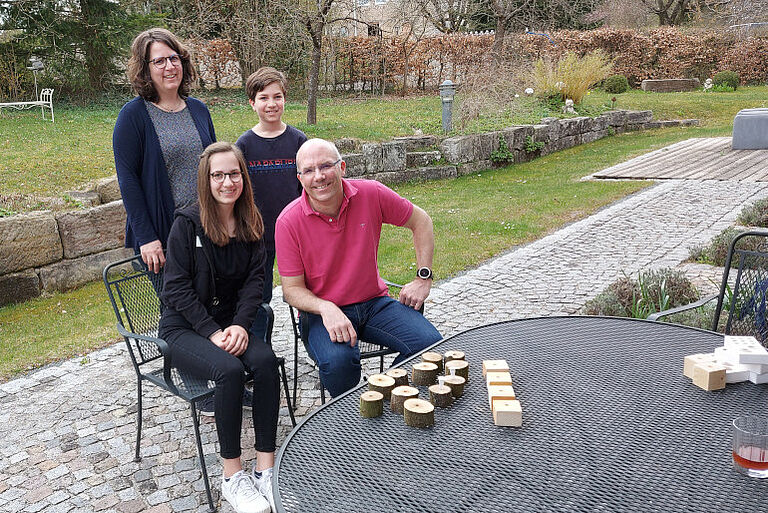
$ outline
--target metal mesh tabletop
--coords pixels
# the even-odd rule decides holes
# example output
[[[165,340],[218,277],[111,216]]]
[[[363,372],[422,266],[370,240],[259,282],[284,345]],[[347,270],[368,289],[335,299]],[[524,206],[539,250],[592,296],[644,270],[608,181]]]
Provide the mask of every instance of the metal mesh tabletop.
[[[436,344],[434,351],[463,350],[471,367],[464,395],[450,409],[435,409],[435,427],[421,429],[408,427],[385,403],[383,417],[363,420],[357,410],[363,386],[319,408],[294,430],[279,451],[274,484],[280,512],[499,512],[522,511],[763,512],[768,510],[768,482],[748,478],[732,470],[730,422],[738,415],[749,413],[768,415],[768,387],[749,383],[730,384],[723,390],[705,393],[682,375],[683,356],[722,346],[722,335],[678,326],[628,319],[585,317],[556,317],[511,321],[472,329]],[[523,409],[523,426],[518,428],[494,426],[481,369],[483,359],[506,359]],[[428,399],[427,387],[419,387],[421,399]],[[417,358],[401,365],[409,370]]]

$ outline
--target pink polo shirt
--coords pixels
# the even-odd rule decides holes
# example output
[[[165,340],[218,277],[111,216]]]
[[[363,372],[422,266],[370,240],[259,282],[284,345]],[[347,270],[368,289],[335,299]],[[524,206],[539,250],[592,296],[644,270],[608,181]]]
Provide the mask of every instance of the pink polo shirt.
[[[382,223],[402,226],[407,222],[413,212],[413,204],[379,182],[368,180],[342,180],[344,197],[337,220],[313,211],[308,201],[306,192],[286,206],[277,219],[275,239],[279,274],[283,276],[295,276],[304,275],[305,284],[312,293],[339,306],[370,300],[375,297],[387,295],[387,288],[378,271],[377,258]]]

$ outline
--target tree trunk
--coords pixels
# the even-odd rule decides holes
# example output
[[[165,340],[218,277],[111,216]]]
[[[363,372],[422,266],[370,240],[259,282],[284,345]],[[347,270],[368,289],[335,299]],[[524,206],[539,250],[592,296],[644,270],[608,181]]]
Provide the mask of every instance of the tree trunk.
[[[311,64],[309,77],[308,92],[307,125],[315,125],[317,122],[317,105],[318,85],[321,54],[323,23],[317,23],[313,25],[308,24],[313,44],[311,58]]]
[[[492,48],[492,53],[494,65],[498,66],[502,64],[504,42],[506,27],[506,20],[502,17],[497,17],[496,26]]]

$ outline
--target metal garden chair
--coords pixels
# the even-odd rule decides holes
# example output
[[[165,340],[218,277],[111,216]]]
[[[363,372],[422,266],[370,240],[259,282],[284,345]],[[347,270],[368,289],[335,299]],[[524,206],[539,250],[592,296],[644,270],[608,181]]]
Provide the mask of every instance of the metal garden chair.
[[[766,306],[766,293],[768,289],[768,231],[747,231],[736,236],[729,247],[719,294],[704,298],[694,303],[652,314],[647,319],[656,320],[680,312],[700,307],[717,298],[717,302],[712,323],[712,331],[717,331],[722,311],[727,309],[728,315],[724,330],[724,334],[751,335],[768,347],[768,328]],[[729,295],[729,276],[733,266],[737,272],[734,288]]]
[[[144,380],[188,402],[193,423],[198,453],[210,511],[215,511],[202,446],[199,427],[200,418],[196,408],[197,402],[214,394],[215,382],[199,378],[172,366],[168,344],[158,337],[158,325],[163,307],[157,292],[162,289],[163,272],[156,274],[148,271],[138,255],[107,265],[103,272],[104,282],[117,319],[117,329],[124,338],[137,378],[137,430],[134,462],[141,461],[140,448],[142,424],[142,385]],[[296,426],[286,375],[284,358],[277,358],[292,424]],[[265,342],[271,345],[271,339],[274,317],[270,306],[263,302],[262,307],[269,317]]]
[[[310,355],[308,348],[308,340],[307,336],[308,330],[306,319],[306,315],[301,311],[289,305],[289,308],[294,336],[294,356],[293,379],[293,409],[296,409],[298,373],[298,357],[299,341],[301,341],[308,355]],[[384,372],[384,356],[398,352],[385,346],[379,344],[358,339],[361,360],[375,358],[379,357],[379,372]],[[398,284],[384,280],[387,286],[391,288],[401,289],[403,285]],[[326,402],[325,390],[321,383],[320,387],[322,404]],[[424,308],[423,304],[418,311],[423,314]]]

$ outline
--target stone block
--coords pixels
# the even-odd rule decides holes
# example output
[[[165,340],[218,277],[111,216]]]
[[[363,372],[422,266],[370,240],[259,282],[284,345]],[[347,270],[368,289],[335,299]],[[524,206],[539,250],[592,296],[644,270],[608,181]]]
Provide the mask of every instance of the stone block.
[[[71,259],[66,259],[38,269],[42,290],[49,292],[69,290],[99,279],[105,266],[110,263],[132,256],[134,252],[129,248],[122,248]]]
[[[562,137],[556,141],[550,143],[550,148],[551,152],[560,151],[574,146],[578,144],[578,136],[569,136],[565,137]]]
[[[646,79],[641,82],[641,88],[643,91],[654,92],[682,92],[695,90],[701,87],[700,81],[696,78],[690,79]]]
[[[374,174],[382,171],[382,145],[377,143],[367,143],[362,145],[362,151],[364,159],[366,172],[368,174]]]
[[[18,273],[7,274],[0,276],[0,307],[10,304],[22,302],[40,295],[40,285],[38,276],[33,270],[29,269]]]
[[[405,170],[406,166],[406,146],[404,142],[386,142],[381,145],[382,153],[382,163],[381,168],[384,172]]]
[[[588,132],[581,135],[581,144],[591,143],[608,135],[608,129],[601,130]]]
[[[0,218],[0,274],[5,274],[55,262],[62,258],[62,246],[55,217],[51,212],[45,211],[16,215],[8,217]]]
[[[91,207],[99,205],[101,202],[98,193],[95,191],[67,191],[62,194],[66,202],[73,206],[83,208]]]
[[[479,173],[486,170],[490,169],[497,166],[490,160],[482,160],[480,161],[470,162],[456,166],[457,172],[457,176],[467,175],[468,174]]]
[[[650,122],[653,120],[653,113],[649,109],[644,111],[627,111],[626,124],[640,124]]]
[[[443,141],[440,146],[440,151],[447,161],[454,164],[462,164],[474,161],[474,136],[468,135],[448,138]]]
[[[404,170],[378,173],[372,176],[372,178],[383,183],[389,184],[398,183],[415,180],[425,180],[449,178],[454,178],[458,175],[456,166],[431,166],[433,167],[409,168]]]
[[[576,118],[561,119],[559,122],[560,129],[559,133],[560,137],[566,137],[578,135],[591,130],[592,124],[591,118],[585,117],[574,117]]]
[[[414,136],[394,137],[393,141],[405,143],[407,152],[419,151],[428,148],[436,146],[439,141],[438,137],[430,135],[420,135],[418,136]]]
[[[593,130],[600,131],[605,129],[610,126],[609,117],[604,115],[599,115],[593,119]]]
[[[738,112],[734,119],[732,141],[732,149],[752,150],[757,149],[768,149],[768,109],[764,108],[755,108],[751,109],[743,109]]]
[[[439,151],[424,151],[422,152],[408,152],[406,156],[406,166],[407,168],[428,166],[441,159],[441,155]]]
[[[108,177],[97,181],[96,184],[95,189],[99,196],[100,203],[104,204],[121,200],[122,198],[117,178],[115,177]]]
[[[529,125],[523,125],[519,126],[514,126],[505,128],[502,130],[502,134],[510,150],[520,150],[524,148],[526,138],[529,136],[533,136],[534,132],[533,126]]]
[[[457,177],[457,170],[456,166],[431,166],[427,167],[416,168],[415,177],[426,180],[437,179],[453,178]]]
[[[74,258],[85,255],[122,247],[124,243],[124,230],[126,215],[122,201],[117,201],[87,209],[61,213],[56,216],[63,248],[63,254],[65,258]]]
[[[346,177],[355,177],[364,175],[366,171],[365,159],[363,154],[350,154],[342,155],[342,159],[346,162]]]
[[[354,152],[360,149],[360,141],[356,139],[352,138],[342,138],[333,142],[337,148],[341,153],[346,152]]]
[[[486,160],[490,159],[491,153],[499,148],[499,139],[502,135],[501,132],[486,132],[488,133],[477,134],[475,137],[475,143],[474,160]]]
[[[533,125],[533,140],[536,142],[545,142],[543,143],[549,142],[550,130],[550,125],[543,125]]]
[[[695,126],[699,126],[699,120],[697,119],[681,119],[680,122],[680,126],[685,127]]]
[[[605,117],[609,126],[615,127],[622,126],[626,123],[627,111],[623,110],[615,110],[613,111],[609,111],[602,114],[601,117]]]

